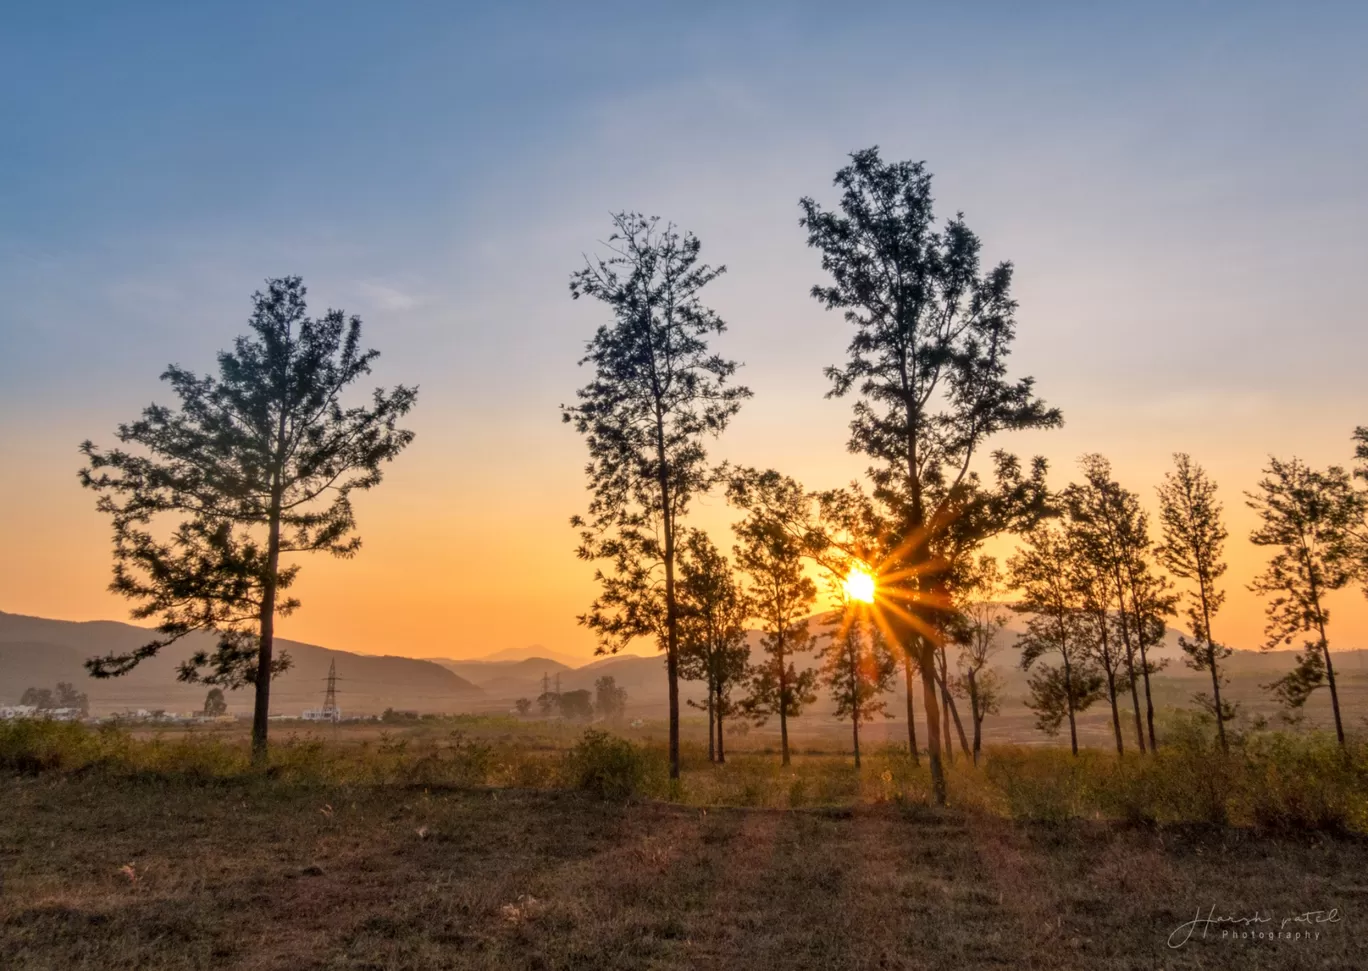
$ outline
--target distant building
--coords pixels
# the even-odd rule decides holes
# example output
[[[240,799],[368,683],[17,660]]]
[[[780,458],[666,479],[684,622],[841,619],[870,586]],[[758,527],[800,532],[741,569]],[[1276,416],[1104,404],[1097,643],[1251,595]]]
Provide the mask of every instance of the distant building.
[[[34,706],[22,705],[0,706],[0,719],[8,720],[15,719],[44,719],[58,721],[79,721],[82,717],[82,711],[77,708],[38,708]]]

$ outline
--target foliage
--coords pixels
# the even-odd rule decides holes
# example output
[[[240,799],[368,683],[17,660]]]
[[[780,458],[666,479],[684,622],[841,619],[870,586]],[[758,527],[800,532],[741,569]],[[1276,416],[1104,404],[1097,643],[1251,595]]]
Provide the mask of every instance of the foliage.
[[[631,741],[591,729],[585,732],[581,739],[570,752],[568,762],[572,784],[577,788],[594,794],[602,798],[619,800],[631,798],[640,794],[648,776],[648,763],[643,753]]]
[[[722,319],[699,299],[702,289],[725,270],[698,263],[701,245],[696,237],[635,213],[618,213],[608,243],[611,253],[572,275],[570,288],[573,298],[592,297],[608,305],[614,322],[599,326],[580,365],[593,365],[594,379],[577,392],[578,404],[562,407],[562,417],[585,437],[591,458],[587,468],[591,497],[587,519],[575,516],[571,523],[581,529],[578,555],[585,560],[608,560],[612,569],[594,572],[601,591],[580,622],[597,633],[601,652],[615,652],[637,637],[652,636],[667,655],[672,773],[678,774],[678,611],[675,570],[682,521],[694,496],[707,491],[721,475],[708,461],[703,439],[721,434],[750,391],[728,383],[738,365],[711,351],[707,339],[726,330]]]
[[[1029,680],[1030,694],[1028,705],[1037,713],[1037,726],[1052,736],[1067,719],[1073,754],[1078,755],[1076,716],[1099,698],[1106,682],[1093,663],[1092,630],[1079,587],[1075,581],[1074,564],[1079,552],[1074,538],[1061,526],[1049,524],[1036,527],[1026,537],[1027,542],[1008,562],[1012,585],[1022,594],[1014,608],[1027,614],[1026,632],[1019,638],[1022,669],[1029,670],[1044,655],[1058,656],[1058,666],[1044,666]]]
[[[214,686],[207,693],[203,708],[203,714],[210,717],[223,716],[227,711],[227,703],[222,689]]]
[[[564,717],[572,719],[587,720],[593,718],[593,697],[588,689],[578,689],[561,693],[558,697],[559,712]]]
[[[826,210],[809,197],[800,202],[809,245],[820,252],[829,283],[812,287],[812,295],[828,309],[840,310],[855,329],[844,364],[827,368],[832,397],[856,393],[849,449],[870,457],[869,478],[896,536],[891,563],[881,564],[887,604],[897,608],[905,650],[920,652],[922,670],[929,672],[950,604],[945,588],[955,560],[989,536],[1030,523],[1043,511],[1045,461],[1037,459],[1024,477],[1015,458],[995,453],[996,487],[984,485],[972,462],[990,437],[1004,430],[1057,427],[1063,419],[1036,397],[1031,378],[1009,379],[1006,364],[1015,334],[1016,303],[1011,294],[1012,266],[1004,262],[985,272],[980,266],[981,243],[959,215],[937,229],[929,173],[921,162],[883,162],[876,147],[852,153],[851,164],[838,171],[834,183],[841,192],[838,212]],[[946,794],[939,756],[939,706],[929,681],[924,692],[932,772],[940,799]]]
[[[859,735],[860,725],[881,714],[887,716],[886,703],[882,696],[889,690],[897,670],[896,661],[882,632],[874,622],[867,606],[847,603],[834,619],[835,629],[829,632],[819,675],[826,685],[835,704],[834,714],[837,719],[851,719],[855,762],[857,768],[861,761]]]
[[[1135,493],[1122,487],[1112,476],[1111,464],[1102,455],[1088,454],[1079,461],[1084,481],[1070,485],[1063,494],[1071,539],[1079,553],[1079,566],[1102,652],[1109,653],[1106,598],[1112,600],[1125,668],[1124,682],[1133,700],[1137,746],[1144,752],[1147,746],[1140,719],[1139,686],[1144,686],[1146,718],[1150,749],[1157,745],[1149,677],[1164,664],[1149,661],[1148,649],[1161,643],[1165,630],[1164,618],[1173,612],[1176,601],[1166,579],[1152,574],[1149,563],[1151,544],[1148,533],[1148,518]],[[1113,668],[1110,656],[1104,658],[1114,719],[1117,723]],[[1123,747],[1118,728],[1117,741],[1118,751]]]
[[[1231,649],[1216,642],[1211,631],[1211,619],[1225,602],[1225,592],[1216,585],[1226,571],[1222,550],[1228,533],[1222,521],[1223,508],[1216,496],[1216,486],[1203,469],[1184,453],[1175,453],[1175,466],[1158,490],[1163,538],[1156,551],[1160,561],[1170,573],[1189,582],[1187,615],[1192,638],[1180,637],[1180,645],[1192,669],[1211,672],[1212,695],[1199,694],[1195,699],[1201,707],[1215,715],[1223,748],[1225,744],[1225,722],[1234,717],[1235,707],[1220,700],[1220,685],[1225,682],[1218,665],[1231,655]]]
[[[33,707],[41,711],[47,711],[61,709],[73,710],[79,713],[79,717],[86,717],[89,712],[89,699],[86,693],[78,691],[71,682],[58,682],[55,689],[39,688],[32,687],[25,689],[20,699],[20,704]]]
[[[599,717],[613,720],[620,719],[625,709],[627,698],[627,692],[625,688],[617,686],[615,677],[610,675],[598,678],[595,682],[594,711]]]
[[[707,694],[704,702],[689,701],[690,705],[707,711],[710,720],[711,758],[722,758],[722,728],[726,717],[735,713],[738,707],[732,697],[733,690],[744,681],[749,670],[750,653],[746,638],[751,603],[740,587],[727,560],[701,530],[690,530],[685,540],[680,561],[680,586],[681,676],[687,680],[704,681]]]
[[[1342,744],[1344,733],[1326,631],[1330,616],[1323,600],[1326,594],[1345,587],[1354,577],[1354,530],[1363,519],[1366,498],[1355,490],[1348,472],[1337,465],[1318,472],[1296,458],[1286,462],[1272,456],[1255,493],[1248,493],[1248,504],[1260,516],[1260,525],[1251,533],[1251,543],[1276,550],[1250,589],[1267,597],[1266,651],[1291,642],[1300,634],[1311,634],[1313,638],[1298,655],[1294,671],[1268,686],[1289,708],[1300,708],[1319,685],[1329,684],[1337,735]]]
[[[117,439],[137,449],[103,451],[87,440],[80,448],[90,464],[80,472],[82,484],[98,493],[97,509],[111,516],[114,528],[114,592],[135,602],[134,619],[159,618],[157,638],[131,652],[90,659],[86,665],[95,677],[119,676],[192,631],[207,630],[219,636],[215,651],[196,651],[179,667],[179,679],[231,688],[256,685],[255,731],[258,748],[265,746],[270,677],[289,664],[286,656],[273,656],[273,619],[297,609],[299,601],[285,594],[298,575],[298,564],[282,565],[281,558],[319,551],[350,558],[360,548],[350,496],[380,484],[383,464],[393,459],[414,437],[396,424],[416,403],[415,388],[376,389],[368,405],[343,407],[344,390],[369,373],[378,351],[361,349],[361,319],[332,310],[318,320],[307,317],[304,286],[298,276],[269,280],[265,292],[254,293],[250,332],[218,355],[218,375],[199,376],[173,364],[162,375],[180,400],[178,409],[151,404],[135,422],[118,426]]]
[[[773,717],[779,718],[781,731],[781,762],[788,764],[790,757],[786,720],[799,715],[804,707],[815,701],[816,672],[810,669],[798,671],[792,660],[794,655],[812,650],[816,641],[807,621],[817,594],[816,585],[804,570],[805,543],[766,510],[774,506],[801,507],[808,498],[797,482],[766,472],[760,485],[771,497],[763,508],[757,507],[733,527],[739,541],[734,550],[737,564],[748,578],[747,597],[762,632],[761,646],[767,658],[751,669],[749,694],[742,702],[742,711],[758,725]]]

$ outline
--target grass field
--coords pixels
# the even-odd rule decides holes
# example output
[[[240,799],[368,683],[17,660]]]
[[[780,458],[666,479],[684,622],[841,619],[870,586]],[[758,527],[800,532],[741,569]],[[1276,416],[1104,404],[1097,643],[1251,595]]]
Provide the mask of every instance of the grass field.
[[[876,755],[861,773],[836,755],[801,755],[787,771],[764,753],[741,753],[723,770],[692,754],[683,787],[620,803],[568,789],[566,740],[547,734],[518,739],[521,769],[510,769],[503,722],[469,722],[454,744],[427,724],[404,736],[284,742],[267,772],[246,768],[236,740],[107,736],[63,739],[20,767],[15,736],[0,741],[0,924],[0,969],[53,969],[764,968],[1368,968],[1368,842],[1342,820],[1321,828],[1125,821],[1101,816],[1074,790],[1055,792],[1041,781],[1059,776],[1058,753],[996,751],[983,771],[957,762],[949,809],[928,808],[916,768],[899,765],[893,752]],[[495,785],[422,782],[411,773],[444,745],[444,768],[481,766]],[[1270,918],[1235,930],[1267,936],[1230,939],[1228,923],[1170,948],[1197,914]],[[644,789],[659,787],[654,750],[637,748],[645,762]],[[519,771],[548,789],[514,786]]]

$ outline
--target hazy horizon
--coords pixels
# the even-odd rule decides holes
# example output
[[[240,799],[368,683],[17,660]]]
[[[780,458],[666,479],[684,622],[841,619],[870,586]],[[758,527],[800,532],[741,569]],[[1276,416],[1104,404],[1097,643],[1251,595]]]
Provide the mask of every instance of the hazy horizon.
[[[574,621],[594,597],[593,567],[576,559],[569,516],[584,510],[584,444],[556,413],[588,376],[574,364],[603,313],[567,295],[567,277],[607,234],[612,209],[654,212],[700,235],[705,260],[730,267],[707,297],[731,328],[717,343],[755,393],[712,454],[789,473],[813,489],[843,485],[866,464],[844,450],[850,400],[826,400],[822,367],[842,360],[850,327],[807,295],[822,273],[797,224],[800,196],[834,202],[831,179],[850,151],[878,143],[887,158],[926,159],[942,218],[962,209],[990,259],[1015,262],[1019,328],[1013,367],[1065,414],[1063,430],[997,437],[991,446],[1050,457],[1054,486],[1070,481],[1078,455],[1101,451],[1151,509],[1173,451],[1189,451],[1219,482],[1230,528],[1228,597],[1215,637],[1245,650],[1262,642],[1262,602],[1244,588],[1265,559],[1246,539],[1254,520],[1242,501],[1269,455],[1348,465],[1352,428],[1368,421],[1360,373],[1368,339],[1357,283],[1368,255],[1368,69],[1359,50],[1368,12],[1352,5],[1230,5],[1099,10],[1071,5],[997,9],[991,31],[967,12],[914,13],[894,6],[852,24],[830,9],[703,6],[667,15],[636,9],[482,13],[156,8],[137,4],[69,20],[39,7],[11,12],[0,38],[0,75],[12,93],[0,162],[0,276],[8,301],[0,317],[0,538],[0,610],[61,619],[127,620],[127,603],[109,593],[109,524],[76,481],[81,440],[110,445],[115,425],[172,396],[156,378],[173,361],[201,374],[246,326],[251,294],[267,277],[301,273],[315,313],[336,306],[364,317],[366,343],[383,352],[371,384],[418,383],[415,442],[356,507],[364,549],[350,562],[308,557],[296,586],[303,608],[277,623],[281,637],[362,653],[461,658],[531,645],[590,660],[594,637]],[[1353,586],[1332,596],[1331,650],[1368,646],[1368,600]],[[698,503],[693,520],[729,549],[728,510],[719,496]],[[648,51],[643,69],[623,70],[622,50]]]

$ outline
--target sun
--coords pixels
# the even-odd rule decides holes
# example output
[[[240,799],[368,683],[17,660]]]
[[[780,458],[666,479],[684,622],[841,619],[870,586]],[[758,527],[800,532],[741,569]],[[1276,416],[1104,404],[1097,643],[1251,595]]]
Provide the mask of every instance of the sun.
[[[844,582],[844,589],[847,597],[851,600],[866,603],[873,603],[875,596],[875,581],[873,576],[866,570],[859,566],[853,566]]]

